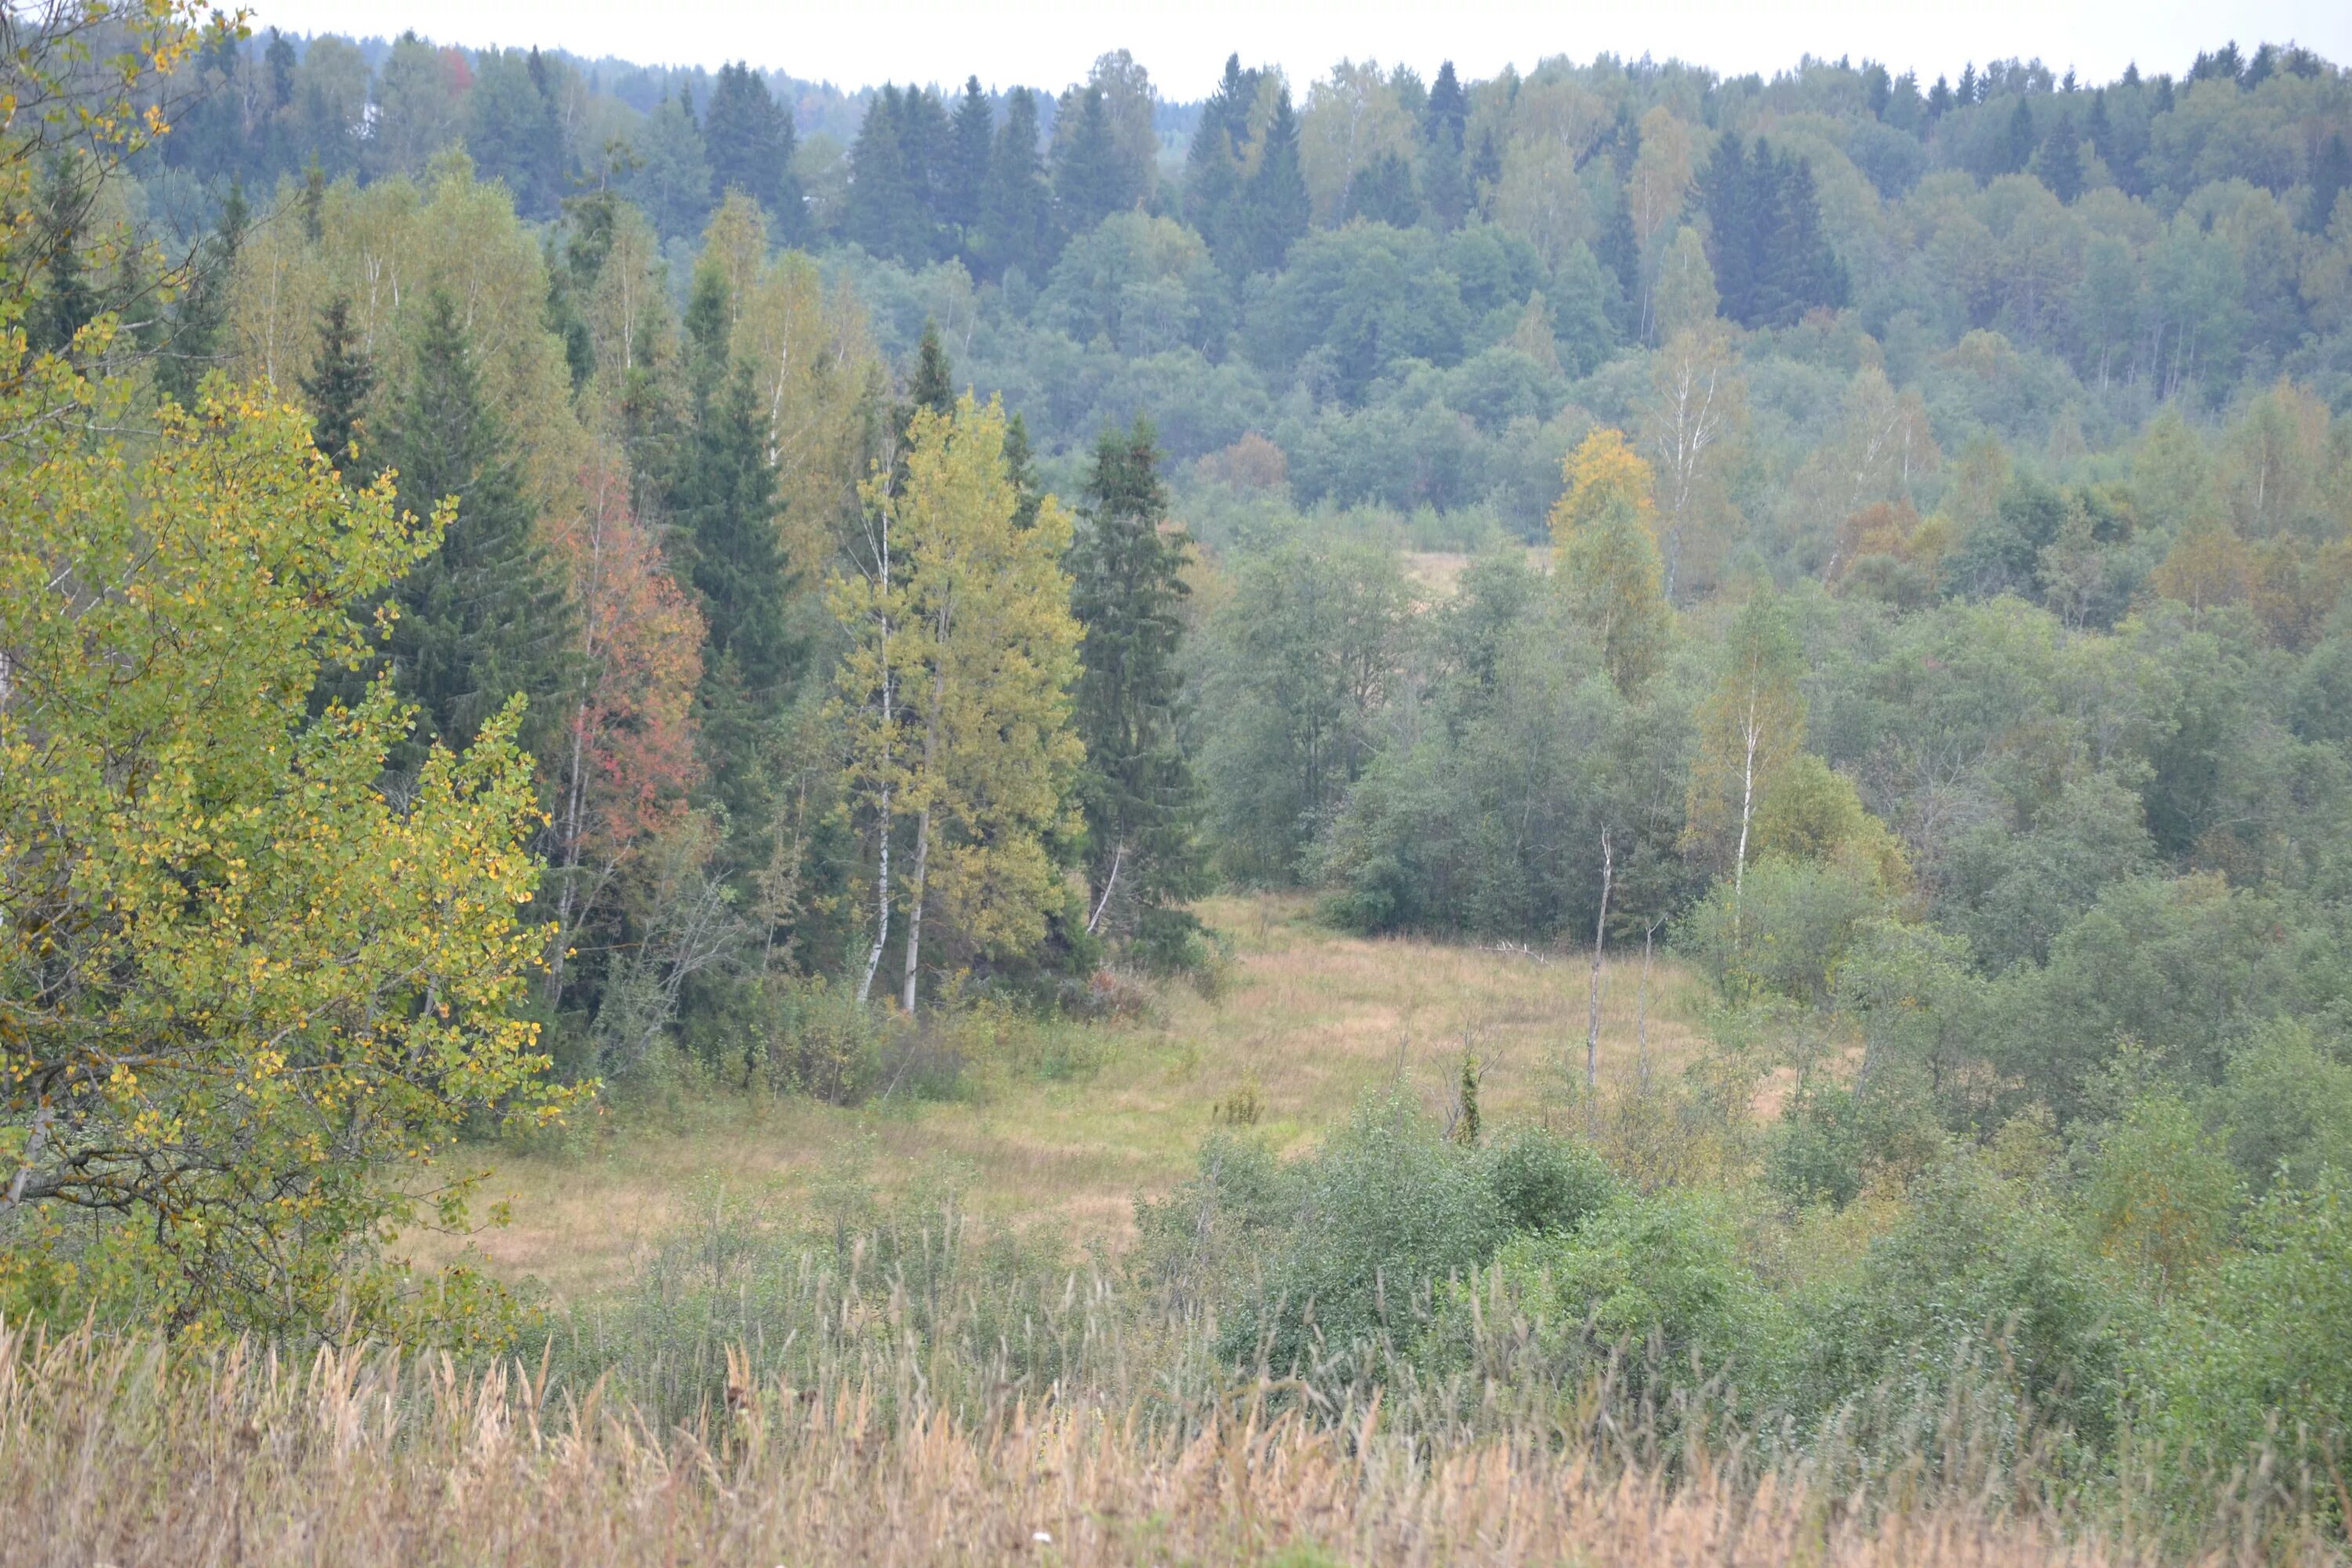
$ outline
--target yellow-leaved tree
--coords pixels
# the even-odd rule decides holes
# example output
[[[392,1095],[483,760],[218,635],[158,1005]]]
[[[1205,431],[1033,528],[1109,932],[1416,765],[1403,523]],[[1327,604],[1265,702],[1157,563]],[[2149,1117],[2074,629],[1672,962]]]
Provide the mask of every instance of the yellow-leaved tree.
[[[1664,598],[1660,554],[1654,529],[1653,472],[1618,430],[1603,428],[1588,437],[1563,466],[1567,490],[1551,512],[1550,526],[1561,582],[1571,612],[1597,636],[1605,666],[1620,690],[1630,694],[1649,678],[1663,658],[1671,631],[1671,612]]]
[[[1070,607],[1070,581],[1060,563],[1072,538],[1070,516],[1048,496],[1026,526],[1005,460],[1005,418],[994,400],[982,407],[967,394],[948,415],[919,407],[909,426],[903,478],[882,469],[864,489],[874,528],[863,572],[833,580],[828,600],[852,641],[836,677],[836,709],[848,735],[846,791],[877,838],[874,929],[859,991],[866,998],[888,942],[894,911],[904,910],[901,1004],[911,1011],[918,998],[926,913],[934,912],[971,952],[1005,956],[1034,948],[1045,936],[1050,915],[1075,897],[1060,860],[1082,829],[1073,794],[1084,751],[1070,724],[1080,631]],[[893,880],[893,846],[905,839],[903,887]]]
[[[514,1013],[536,940],[516,920],[538,877],[524,843],[538,816],[510,705],[461,758],[438,749],[397,804],[379,789],[386,752],[406,731],[388,685],[377,681],[355,710],[308,710],[321,664],[361,656],[357,615],[434,544],[441,526],[396,516],[388,486],[347,491],[314,447],[303,416],[214,385],[192,414],[165,405],[157,432],[134,453],[108,433],[125,427],[129,384],[91,378],[9,333],[0,354],[23,368],[0,418],[21,435],[0,451],[0,1313],[97,1311],[201,1334],[236,1330],[458,1339],[502,1323],[500,1293],[462,1271],[424,1281],[385,1254],[384,1242],[423,1209],[440,1226],[462,1225],[468,1183],[430,1173],[464,1120],[490,1113],[539,1121],[559,1110],[530,1026]]]

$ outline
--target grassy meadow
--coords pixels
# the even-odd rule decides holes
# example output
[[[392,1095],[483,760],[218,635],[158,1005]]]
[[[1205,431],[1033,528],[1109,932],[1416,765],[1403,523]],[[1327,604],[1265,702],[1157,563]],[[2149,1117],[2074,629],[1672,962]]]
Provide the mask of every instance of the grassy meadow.
[[[1344,935],[1317,922],[1304,897],[1270,894],[1211,900],[1201,912],[1226,942],[1230,958],[1215,985],[1158,987],[1130,1017],[1087,1025],[1019,1026],[983,1042],[950,1100],[897,1094],[855,1107],[678,1084],[590,1111],[540,1152],[477,1145],[461,1152],[490,1171],[483,1195],[507,1204],[510,1223],[462,1238],[420,1234],[408,1242],[418,1261],[441,1262],[467,1252],[500,1279],[539,1280],[560,1301],[613,1286],[697,1205],[722,1197],[803,1208],[845,1179],[890,1194],[925,1184],[952,1184],[971,1214],[989,1225],[1053,1226],[1076,1243],[1119,1249],[1133,1238],[1136,1199],[1161,1195],[1192,1172],[1202,1134],[1239,1112],[1283,1154],[1303,1153],[1371,1092],[1399,1079],[1442,1122],[1457,1100],[1465,1052],[1476,1060],[1482,1115],[1493,1120],[1566,1122],[1577,1115],[1590,1015],[1590,956]],[[1605,962],[1598,1068],[1603,1100],[1622,1100],[1643,1082],[1677,1079],[1699,1055],[1706,985],[1661,952],[1645,981],[1637,947]]]

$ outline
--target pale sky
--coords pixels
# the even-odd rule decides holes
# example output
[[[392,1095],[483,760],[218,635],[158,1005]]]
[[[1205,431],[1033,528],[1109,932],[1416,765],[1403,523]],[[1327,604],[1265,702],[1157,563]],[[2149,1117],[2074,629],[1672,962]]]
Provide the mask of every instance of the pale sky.
[[[849,88],[890,79],[955,83],[975,71],[987,85],[1056,88],[1081,76],[1097,55],[1123,46],[1146,66],[1165,98],[1203,97],[1232,50],[1248,64],[1276,63],[1301,87],[1344,57],[1411,64],[1426,78],[1448,57],[1467,78],[1564,53],[1580,61],[1601,52],[1689,60],[1729,75],[1789,68],[1802,55],[1872,57],[1932,79],[1992,58],[2040,58],[2059,73],[2073,66],[2087,81],[2109,79],[2136,59],[2145,71],[2183,72],[2197,51],[2226,42],[2298,41],[2339,64],[2352,59],[2352,0],[1813,0],[1780,5],[1758,0],[1642,0],[1590,5],[1474,0],[1171,0],[1148,5],[1098,0],[826,0],[818,4],[616,0],[257,0],[256,26],[390,37],[409,26],[436,40],[472,46],[559,46],[578,54],[711,68],[735,58]]]

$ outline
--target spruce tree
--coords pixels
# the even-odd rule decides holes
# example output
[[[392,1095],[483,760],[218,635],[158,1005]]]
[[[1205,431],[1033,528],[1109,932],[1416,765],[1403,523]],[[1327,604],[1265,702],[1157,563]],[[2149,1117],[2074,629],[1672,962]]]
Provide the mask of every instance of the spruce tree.
[[[554,734],[571,614],[555,573],[533,536],[533,514],[512,444],[488,396],[454,298],[436,288],[425,301],[411,373],[397,406],[388,454],[397,469],[400,505],[422,518],[451,500],[457,508],[437,551],[414,568],[395,590],[400,610],[390,642],[396,681],[403,695],[418,706],[416,739],[463,746],[514,694],[522,693],[531,704],[523,733],[535,749]]]
[[[1250,115],[1256,98],[1260,72],[1243,70],[1236,55],[1229,56],[1219,85],[1203,103],[1201,118],[1188,152],[1184,192],[1184,215],[1220,264],[1231,272],[1246,271],[1247,252],[1242,216],[1243,179],[1242,153],[1248,140]]]
[[[248,217],[241,182],[233,182],[218,226],[200,245],[193,259],[187,286],[173,312],[168,350],[158,369],[158,389],[184,405],[193,404],[203,377],[217,360],[219,331],[226,319],[228,284]]]
[[[927,320],[919,346],[916,364],[908,384],[909,417],[914,409],[927,408],[944,416],[952,413],[955,401],[950,363],[942,346],[935,320]]]
[[[314,368],[298,383],[312,419],[313,443],[349,483],[359,479],[352,467],[360,459],[366,405],[375,384],[375,372],[352,321],[350,299],[339,295],[330,302],[320,318],[320,351]]]
[[[2002,151],[2002,173],[2018,173],[2025,170],[2038,142],[2032,112],[2028,100],[2021,94],[2017,100],[2006,129]]]
[[[1087,826],[1087,872],[1090,930],[1133,942],[1145,962],[1163,966],[1181,962],[1200,927],[1182,906],[1205,889],[1195,831],[1196,789],[1177,735],[1182,681],[1178,658],[1188,542],[1181,532],[1166,530],[1167,499],[1151,426],[1140,418],[1129,433],[1107,432],[1098,439],[1071,560],[1072,605],[1083,633],[1074,721],[1087,752],[1078,788]]]
[[[851,178],[844,221],[846,236],[872,254],[919,267],[934,259],[936,235],[932,226],[927,117],[921,110],[927,96],[912,88],[904,93],[887,83],[869,107],[850,155]]]
[[[977,241],[983,191],[989,176],[995,129],[992,106],[976,76],[969,78],[954,113],[942,196],[942,218],[955,232],[960,247],[969,256]]]
[[[1017,87],[1007,95],[1006,120],[993,139],[987,178],[981,196],[979,256],[984,273],[997,279],[1018,268],[1033,283],[1040,283],[1052,258],[1048,247],[1051,199],[1039,153],[1039,127],[1034,95],[1026,89]]]
[[[2352,189],[2352,145],[2348,145],[2345,134],[2341,131],[2332,133],[2313,162],[2310,179],[2311,189],[2304,216],[2303,226],[2313,234],[2326,234],[2340,195],[2347,189]]]
[[[2077,142],[2073,128],[2062,120],[2053,130],[2040,154],[2040,174],[2042,183],[2063,203],[2071,205],[2083,192],[2084,174]]]
[[[1075,100],[1066,98],[1061,113],[1075,116],[1068,135],[1057,137],[1054,184],[1058,220],[1063,233],[1074,237],[1089,231],[1124,205],[1125,182],[1103,89],[1091,84],[1075,91]]]
[[[1279,272],[1292,246],[1307,233],[1312,211],[1300,160],[1298,128],[1286,88],[1279,89],[1265,132],[1258,169],[1247,183],[1244,201],[1249,271]]]
[[[792,168],[796,139],[790,109],[775,102],[763,78],[740,61],[721,68],[706,113],[704,135],[711,174],[711,197],[717,202],[730,189],[740,190],[759,203],[787,243],[800,243],[805,237],[805,214],[799,184]]]

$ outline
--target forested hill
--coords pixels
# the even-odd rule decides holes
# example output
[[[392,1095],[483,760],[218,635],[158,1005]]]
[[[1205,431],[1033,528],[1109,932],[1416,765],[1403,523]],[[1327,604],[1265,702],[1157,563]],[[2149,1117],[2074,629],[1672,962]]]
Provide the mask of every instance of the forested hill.
[[[1347,60],[1306,85],[1234,63],[1205,104],[1163,103],[1143,64],[1116,53],[1061,92],[885,87],[851,95],[739,67],[708,76],[530,53],[264,34],[208,47],[194,68],[206,91],[142,172],[152,212],[186,235],[215,223],[233,184],[255,208],[284,204],[305,180],[415,178],[456,145],[563,247],[583,196],[617,193],[652,223],[681,301],[693,250],[725,191],[752,195],[779,243],[813,248],[858,287],[885,353],[903,364],[927,318],[940,323],[964,378],[1005,395],[1048,459],[1147,411],[1171,457],[1256,474],[1261,443],[1277,448],[1288,500],[1465,514],[1438,537],[1538,529],[1566,453],[1591,421],[1632,426],[1654,416],[1655,350],[1738,384],[1738,432],[1687,495],[1714,529],[1813,572],[1834,552],[1826,528],[1889,488],[1872,464],[1832,481],[1815,460],[1882,415],[1910,432],[1902,489],[1932,511],[1948,460],[1985,443],[2049,481],[2094,479],[2167,398],[2193,420],[2213,419],[2284,374],[2338,409],[2352,396],[2352,232],[2336,204],[2352,178],[2352,80],[2299,47],[2223,46],[2176,75],[2135,69],[2098,85],[2012,59],[1925,82],[1867,62],[1806,60],[1767,81],[1668,63],[1557,59],[1482,82]],[[1686,333],[1708,322],[1744,330],[1730,340]]]

